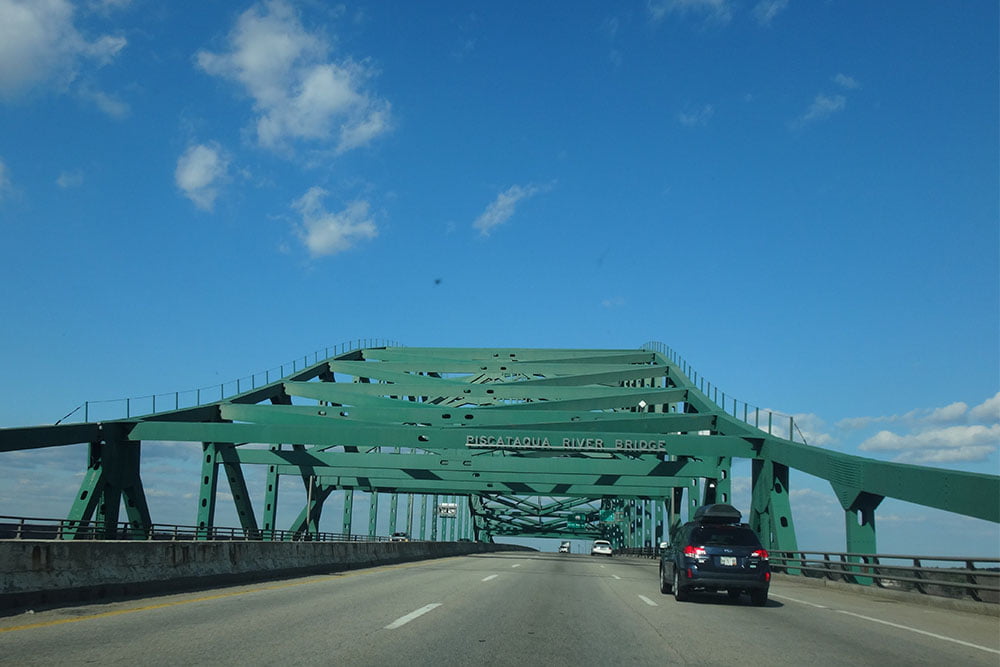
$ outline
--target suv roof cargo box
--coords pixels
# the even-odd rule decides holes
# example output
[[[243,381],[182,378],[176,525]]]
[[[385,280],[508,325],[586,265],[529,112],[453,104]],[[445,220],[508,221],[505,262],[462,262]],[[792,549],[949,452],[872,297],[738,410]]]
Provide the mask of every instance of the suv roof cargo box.
[[[740,523],[742,516],[740,511],[730,504],[715,504],[703,505],[695,510],[693,521],[704,523]]]

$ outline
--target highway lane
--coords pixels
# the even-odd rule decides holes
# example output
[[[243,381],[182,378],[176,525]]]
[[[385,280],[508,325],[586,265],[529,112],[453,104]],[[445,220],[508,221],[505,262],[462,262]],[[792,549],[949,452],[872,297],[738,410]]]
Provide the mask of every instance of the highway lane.
[[[100,605],[89,605],[0,618],[0,664],[101,664],[196,665],[203,664],[448,665],[744,664],[749,663],[875,665],[931,664],[996,665],[1000,662],[1000,623],[997,618],[887,600],[782,581],[772,585],[772,601],[764,608],[729,603],[724,596],[696,595],[694,602],[680,603],[658,592],[655,560],[507,552],[420,562],[254,585]]]

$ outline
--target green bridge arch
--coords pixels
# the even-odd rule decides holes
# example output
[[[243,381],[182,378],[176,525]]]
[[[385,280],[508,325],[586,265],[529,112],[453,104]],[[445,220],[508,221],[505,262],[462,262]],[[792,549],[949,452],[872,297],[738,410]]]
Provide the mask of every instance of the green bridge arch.
[[[732,459],[751,460],[752,486],[749,521],[768,549],[798,550],[789,496],[789,470],[797,470],[828,481],[844,512],[847,552],[876,553],[876,508],[887,497],[1000,523],[1000,477],[873,460],[808,445],[791,418],[755,408],[719,393],[664,344],[652,343],[634,349],[419,348],[365,344],[338,349],[263,382],[210,402],[172,409],[119,419],[0,430],[0,452],[85,443],[89,445],[88,469],[67,519],[76,522],[99,521],[109,528],[117,525],[122,507],[137,534],[152,527],[141,476],[141,442],[165,440],[199,443],[203,452],[198,511],[198,527],[213,528],[220,480],[227,480],[243,529],[252,533],[274,530],[282,479],[305,485],[307,499],[291,529],[300,534],[317,530],[324,506],[336,494],[343,495],[345,532],[349,532],[355,491],[369,493],[372,534],[379,495],[390,494],[394,526],[398,493],[421,497],[425,512],[429,499],[460,500],[469,535],[481,541],[504,535],[567,538],[607,537],[619,547],[655,544],[699,504],[730,501]],[[243,471],[251,464],[267,467],[267,484],[257,513]]]

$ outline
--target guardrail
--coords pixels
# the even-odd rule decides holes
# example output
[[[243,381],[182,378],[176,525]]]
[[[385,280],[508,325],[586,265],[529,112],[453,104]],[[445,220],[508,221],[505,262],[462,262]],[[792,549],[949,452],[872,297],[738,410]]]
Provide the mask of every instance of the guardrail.
[[[808,444],[805,436],[792,416],[756,406],[726,394],[703,377],[682,357],[670,347],[660,342],[651,341],[641,345],[640,349],[658,353],[674,363],[695,385],[707,397],[721,407],[724,412],[741,421],[771,435],[786,438],[791,441]]]
[[[970,597],[976,601],[995,603],[1000,602],[1000,558],[981,558],[884,554],[868,554],[845,552],[771,551],[771,569],[785,573],[862,585],[873,585],[881,588],[948,597]],[[940,563],[940,566],[928,566],[927,563]]]
[[[380,347],[403,347],[399,342],[378,338],[366,338],[333,345],[280,365],[227,382],[199,388],[165,393],[114,399],[84,401],[56,423],[73,422],[80,419],[84,422],[121,419],[125,419],[210,404],[233,397],[297,373],[324,360],[353,350]]]
[[[148,530],[137,528],[126,522],[118,522],[113,530],[107,530],[103,522],[6,516],[0,515],[0,540],[18,540],[22,539],[45,540],[189,540],[212,541],[280,541],[353,542],[384,542],[391,541],[390,537],[335,533],[280,530],[276,529],[249,531],[241,528],[223,527],[204,527],[167,524],[152,524]]]
[[[908,592],[954,598],[968,597],[979,602],[1000,603],[1000,558],[982,558],[885,554],[868,554],[845,552],[804,551],[770,551],[770,562],[773,571],[780,573]],[[616,553],[646,558],[659,558],[660,548],[647,546],[618,549]],[[941,564],[931,566],[927,563]]]

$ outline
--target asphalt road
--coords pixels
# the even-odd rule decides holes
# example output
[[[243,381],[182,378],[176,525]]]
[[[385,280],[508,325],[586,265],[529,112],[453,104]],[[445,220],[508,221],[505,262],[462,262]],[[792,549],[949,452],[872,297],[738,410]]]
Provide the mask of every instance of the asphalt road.
[[[874,665],[1000,665],[1000,619],[819,588],[788,581],[774,582],[767,607],[753,607],[746,596],[736,605],[720,595],[695,594],[692,602],[680,603],[658,592],[655,560],[507,552],[420,562],[240,587],[98,605],[80,606],[0,618],[0,664],[287,665],[659,665],[663,664]]]

